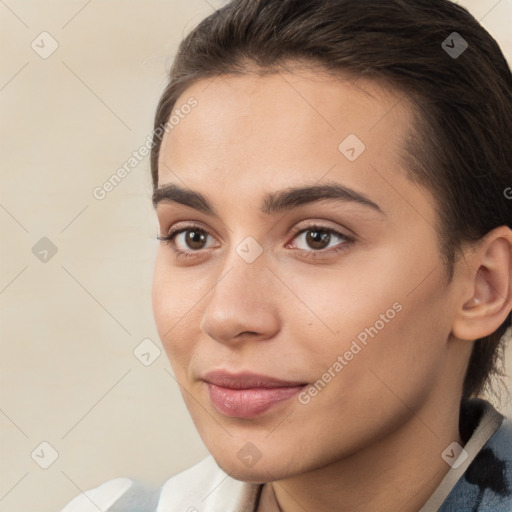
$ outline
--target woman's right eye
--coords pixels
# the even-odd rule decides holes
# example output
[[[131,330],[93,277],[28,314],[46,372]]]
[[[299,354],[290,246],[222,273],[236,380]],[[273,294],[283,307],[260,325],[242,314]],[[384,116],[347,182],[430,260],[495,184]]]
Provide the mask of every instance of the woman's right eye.
[[[188,226],[186,227],[182,227],[172,230],[166,236],[157,236],[157,239],[168,245],[179,255],[194,255],[192,253],[197,252],[205,248],[204,243],[208,236],[210,236],[208,232],[198,226]]]

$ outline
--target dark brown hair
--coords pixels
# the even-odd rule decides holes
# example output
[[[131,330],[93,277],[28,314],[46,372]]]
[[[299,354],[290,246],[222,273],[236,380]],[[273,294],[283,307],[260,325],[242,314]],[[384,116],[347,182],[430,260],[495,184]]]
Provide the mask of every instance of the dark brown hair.
[[[404,143],[403,158],[412,180],[430,190],[436,198],[439,244],[449,278],[453,277],[454,263],[462,242],[476,242],[493,229],[502,225],[512,226],[512,206],[504,191],[512,186],[512,74],[498,44],[466,9],[447,0],[281,0],[234,0],[205,19],[182,41],[170,71],[170,78],[157,107],[151,161],[153,188],[158,185],[158,162],[162,128],[168,121],[178,98],[186,89],[199,80],[226,74],[244,74],[256,69],[263,73],[276,71],[287,62],[310,62],[329,72],[346,73],[383,82],[406,95],[416,107],[414,129]],[[504,346],[500,341],[511,321],[511,314],[493,334],[476,341],[469,363],[462,391],[462,397],[477,396],[482,392],[491,375],[504,375],[498,368]],[[459,55],[448,53],[462,37],[467,42],[468,48]]]

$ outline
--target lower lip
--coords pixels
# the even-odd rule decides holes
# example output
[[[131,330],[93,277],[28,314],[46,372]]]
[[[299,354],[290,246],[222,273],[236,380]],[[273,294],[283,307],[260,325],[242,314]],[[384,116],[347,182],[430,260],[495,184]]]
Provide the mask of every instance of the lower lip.
[[[232,417],[250,419],[262,414],[274,406],[295,396],[304,388],[304,386],[269,388],[231,389],[207,383],[210,398],[216,409],[224,415]]]

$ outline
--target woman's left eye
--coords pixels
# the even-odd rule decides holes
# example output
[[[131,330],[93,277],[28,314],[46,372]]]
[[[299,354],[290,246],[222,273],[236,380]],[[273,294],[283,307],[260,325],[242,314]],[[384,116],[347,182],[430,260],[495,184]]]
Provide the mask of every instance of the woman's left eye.
[[[302,240],[308,247],[297,248],[301,253],[307,256],[317,257],[327,254],[335,253],[344,249],[353,239],[331,228],[314,225],[305,228],[297,230],[293,236],[293,240]],[[185,256],[193,256],[202,249],[205,249],[205,242],[210,235],[206,230],[198,226],[192,225],[172,230],[165,236],[157,236],[157,239],[171,246],[171,247],[178,257]],[[340,241],[332,246],[331,243],[337,239]],[[290,248],[290,243],[285,246]]]
[[[309,247],[303,248],[298,247],[300,251],[311,252],[310,249],[313,249],[313,255],[316,256],[316,253],[320,252],[325,253],[337,252],[340,250],[344,249],[347,244],[353,240],[351,238],[331,228],[319,226],[310,226],[299,231],[294,237],[294,239],[301,240]],[[340,242],[329,245],[338,238]]]

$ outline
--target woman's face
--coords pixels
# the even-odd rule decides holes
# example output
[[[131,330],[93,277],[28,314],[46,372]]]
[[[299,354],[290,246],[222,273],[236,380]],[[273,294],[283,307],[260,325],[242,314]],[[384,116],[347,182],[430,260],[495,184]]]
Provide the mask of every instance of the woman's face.
[[[372,82],[335,79],[313,71],[303,70],[260,77],[249,75],[202,80],[185,91],[176,104],[174,113],[188,102],[195,107],[182,109],[163,140],[159,164],[159,201],[157,207],[160,236],[179,229],[171,244],[159,242],[153,285],[153,307],[158,331],[194,422],[206,446],[223,469],[239,480],[263,482],[300,474],[342,459],[391,433],[420,412],[432,396],[439,396],[440,382],[457,384],[464,365],[451,373],[445,361],[454,350],[449,342],[455,301],[453,287],[447,283],[438,249],[433,198],[426,190],[408,180],[398,154],[412,118],[406,100]]]

